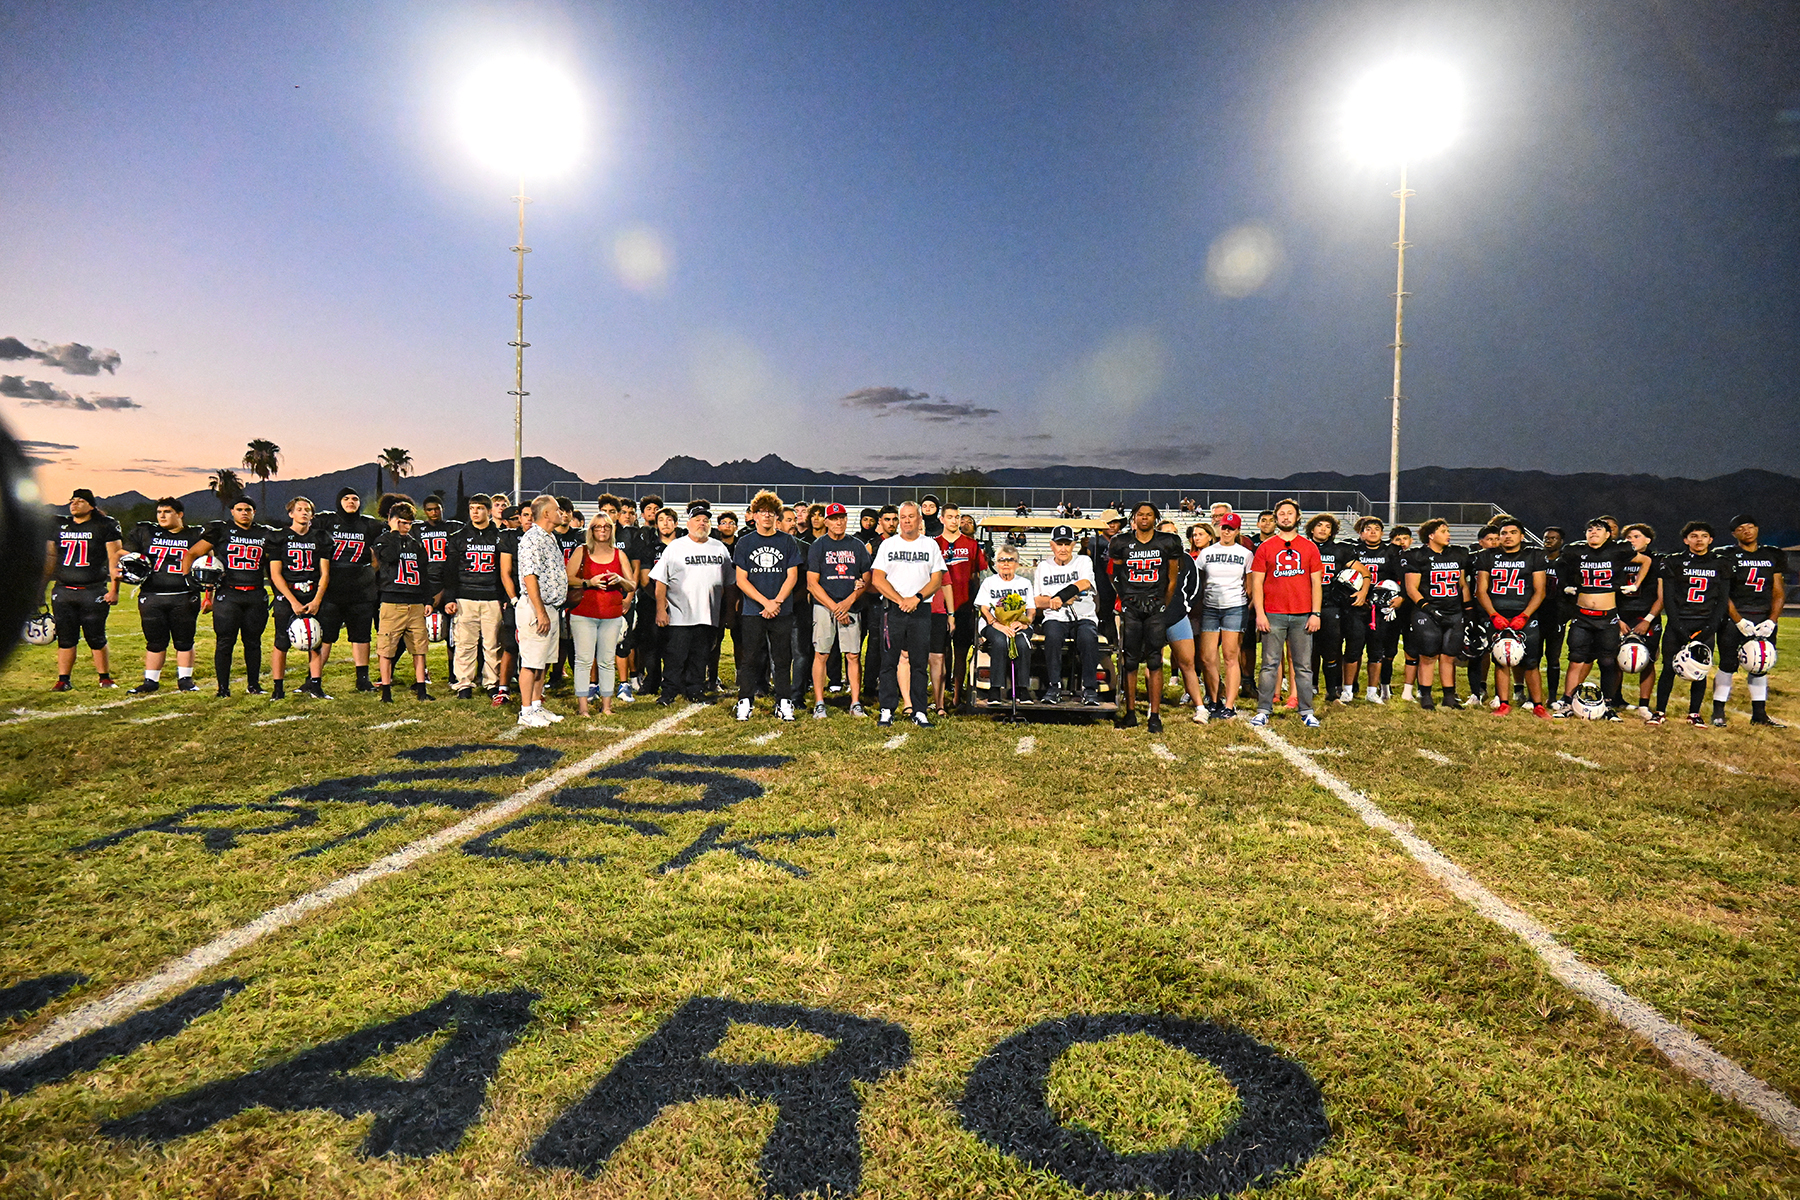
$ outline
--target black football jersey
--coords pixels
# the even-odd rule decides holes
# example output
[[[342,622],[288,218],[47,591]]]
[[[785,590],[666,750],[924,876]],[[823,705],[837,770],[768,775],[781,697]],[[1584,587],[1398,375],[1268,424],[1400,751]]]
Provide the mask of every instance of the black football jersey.
[[[1462,597],[1464,584],[1469,581],[1468,552],[1453,546],[1437,552],[1425,546],[1407,554],[1407,574],[1420,576],[1418,587],[1422,599],[1421,607],[1439,615],[1448,616],[1462,615],[1464,608]]]
[[[408,605],[425,603],[429,598],[426,552],[422,542],[411,534],[390,530],[375,541],[373,549],[376,563],[380,599],[382,603]]]
[[[1405,594],[1404,589],[1406,568],[1405,553],[1392,543],[1381,543],[1372,548],[1360,540],[1354,546],[1356,557],[1370,577],[1370,602],[1373,602],[1374,591],[1383,581],[1392,581],[1400,586],[1402,598]]]
[[[1516,553],[1494,548],[1481,552],[1476,570],[1487,574],[1489,599],[1495,611],[1503,615],[1512,616],[1523,613],[1530,602],[1535,586],[1535,574],[1548,571],[1542,550],[1521,547]],[[1545,585],[1548,594],[1550,584],[1546,578]]]
[[[181,593],[189,590],[189,578],[182,567],[184,555],[191,546],[202,539],[204,531],[200,526],[185,525],[178,531],[170,532],[151,522],[140,522],[126,540],[128,549],[145,555],[151,565],[151,575],[140,591],[153,594]]]
[[[1673,618],[1702,625],[1715,622],[1723,614],[1732,583],[1733,564],[1727,555],[1714,551],[1699,556],[1685,550],[1671,555],[1663,563],[1665,610]]]
[[[452,537],[464,527],[461,522],[440,520],[436,522],[424,521],[415,523],[412,532],[425,547],[428,575],[432,582],[441,586],[448,574],[449,543]]]
[[[1179,562],[1187,556],[1177,536],[1163,532],[1153,532],[1148,541],[1140,541],[1133,530],[1114,537],[1109,548],[1109,556],[1114,565],[1113,588],[1119,597],[1153,597],[1160,602],[1167,593],[1173,572],[1179,570]]]
[[[330,561],[333,547],[332,539],[315,525],[303,534],[290,529],[282,530],[279,540],[272,544],[271,552],[275,561],[280,564],[284,581],[299,597],[308,598],[317,586],[321,573],[321,563]]]
[[[340,512],[325,514],[314,526],[330,535],[333,544],[332,567],[334,582],[366,584],[374,580],[372,549],[375,541],[389,530],[384,522],[362,513],[347,514]]]
[[[94,512],[85,522],[77,522],[71,517],[64,517],[57,524],[57,556],[54,566],[54,579],[60,584],[83,585],[105,584],[111,577],[110,555],[107,548],[109,543],[123,541],[119,526],[110,518]]]
[[[1766,619],[1773,607],[1773,579],[1787,572],[1787,557],[1783,550],[1769,546],[1759,546],[1755,551],[1746,551],[1739,547],[1726,550],[1722,556],[1728,558],[1732,565],[1731,601],[1741,617]]]
[[[585,545],[585,532],[580,526],[572,526],[568,530],[559,532],[553,531],[554,536],[560,548],[565,564],[572,556],[575,550]]]
[[[1355,586],[1347,586],[1337,582],[1336,577],[1344,567],[1358,563],[1361,559],[1357,545],[1339,541],[1316,543],[1322,562],[1324,574],[1322,596],[1322,604],[1345,608],[1352,604],[1359,589]]]
[[[260,590],[263,584],[272,550],[279,542],[281,533],[270,527],[253,523],[247,530],[233,522],[218,521],[207,525],[203,539],[212,547],[211,553],[221,561],[224,571],[223,587]]]
[[[502,557],[510,560],[510,571],[506,571],[504,563],[502,569],[506,579],[510,579],[515,597],[523,594],[520,588],[517,557],[521,532],[515,528],[502,528],[497,535],[497,547]],[[502,596],[506,594],[503,589]]]
[[[500,541],[503,532],[497,524],[490,523],[486,528],[468,525],[449,538],[445,579],[446,599],[499,600],[506,598],[500,580]]]
[[[1638,572],[1635,550],[1610,541],[1595,549],[1582,544],[1564,549],[1559,562],[1562,586],[1575,586],[1578,595],[1610,593],[1619,599],[1619,589],[1633,582]]]

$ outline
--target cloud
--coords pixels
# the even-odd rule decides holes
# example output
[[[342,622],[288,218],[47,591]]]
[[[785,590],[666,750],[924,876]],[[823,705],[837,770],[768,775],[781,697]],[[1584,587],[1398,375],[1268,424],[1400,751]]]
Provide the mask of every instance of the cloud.
[[[1214,444],[1190,441],[1133,446],[1093,446],[1065,445],[1061,448],[1019,453],[983,452],[975,469],[988,470],[1004,467],[1024,468],[1058,466],[1101,466],[1122,468],[1146,474],[1189,473],[1198,463],[1211,457],[1217,448]],[[876,471],[908,466],[924,469],[940,469],[947,456],[933,451],[866,455],[864,471]],[[1019,441],[1041,441],[1056,435],[1032,435]]]
[[[67,374],[89,376],[96,376],[103,370],[110,374],[114,374],[121,361],[121,355],[115,350],[102,350],[96,355],[92,347],[77,342],[51,346],[39,342],[34,348],[15,337],[0,338],[0,360],[35,360],[61,369]]]
[[[999,410],[945,399],[903,387],[880,386],[860,389],[841,398],[840,403],[847,407],[872,411],[880,418],[899,412],[933,423],[959,422],[984,419],[997,414]]]
[[[143,407],[128,397],[118,396],[99,396],[85,397],[69,392],[46,381],[36,380],[27,381],[18,375],[0,375],[0,395],[24,400],[28,405],[85,411],[94,411],[135,409]]]
[[[70,451],[79,449],[79,445],[64,444],[42,441],[21,439],[18,443],[24,450],[41,452],[54,451]]]
[[[131,461],[136,465],[114,468],[117,473],[138,473],[162,476],[185,474],[210,473],[214,468],[198,466],[182,466],[168,460],[138,458]]]

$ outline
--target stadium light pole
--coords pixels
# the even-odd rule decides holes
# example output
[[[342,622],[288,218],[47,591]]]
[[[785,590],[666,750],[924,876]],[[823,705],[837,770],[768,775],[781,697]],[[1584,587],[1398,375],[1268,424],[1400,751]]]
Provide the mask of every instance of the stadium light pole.
[[[522,491],[522,442],[524,379],[524,304],[532,297],[524,290],[524,256],[532,251],[525,241],[525,176],[541,178],[565,172],[579,153],[582,131],[582,106],[574,84],[551,64],[522,55],[508,55],[486,62],[465,79],[457,99],[457,121],[466,142],[481,163],[519,178],[517,205],[518,237],[510,251],[516,255],[515,315],[515,338],[508,344],[515,350],[514,411],[513,497],[516,504]]]
[[[1461,79],[1445,64],[1414,58],[1401,58],[1390,62],[1364,76],[1351,91],[1344,115],[1346,137],[1354,152],[1363,160],[1399,167],[1400,189],[1392,194],[1398,199],[1397,257],[1393,351],[1388,526],[1398,524],[1398,490],[1404,332],[1406,221],[1406,200],[1415,194],[1407,185],[1409,163],[1446,147],[1461,129],[1463,100]]]

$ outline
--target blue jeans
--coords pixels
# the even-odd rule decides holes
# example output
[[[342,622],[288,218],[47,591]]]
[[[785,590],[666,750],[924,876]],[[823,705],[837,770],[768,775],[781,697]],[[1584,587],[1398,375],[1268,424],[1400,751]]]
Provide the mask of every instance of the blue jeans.
[[[1310,614],[1268,613],[1267,618],[1270,630],[1260,635],[1262,663],[1258,693],[1259,712],[1272,713],[1273,700],[1281,678],[1282,648],[1285,643],[1294,668],[1299,710],[1303,713],[1313,712],[1314,686],[1312,663],[1312,634],[1307,631]]]

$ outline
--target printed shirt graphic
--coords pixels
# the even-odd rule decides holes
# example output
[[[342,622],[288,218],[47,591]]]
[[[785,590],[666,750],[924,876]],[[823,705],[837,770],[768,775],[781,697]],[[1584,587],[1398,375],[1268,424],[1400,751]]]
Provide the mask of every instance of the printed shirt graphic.
[[[382,603],[405,605],[425,604],[430,596],[427,553],[421,540],[411,534],[390,530],[378,539],[373,547],[378,563],[379,597]]]
[[[727,573],[733,569],[732,556],[721,543],[710,538],[697,542],[684,534],[667,545],[650,575],[652,581],[664,583],[667,593],[670,625],[718,625],[720,616]]]
[[[1290,542],[1276,534],[1259,545],[1253,558],[1252,572],[1263,574],[1264,612],[1274,614],[1304,614],[1314,612],[1311,575],[1323,572],[1323,563],[1317,545],[1309,538],[1297,535]]]
[[[766,598],[772,599],[780,592],[789,570],[803,565],[802,549],[798,540],[791,535],[778,532],[766,537],[753,530],[745,534],[740,534],[728,552],[735,567],[743,570],[751,587]],[[792,612],[795,598],[803,583],[796,577],[795,586],[779,607],[781,616]],[[739,610],[745,615],[761,615],[762,607],[746,595]]]
[[[817,539],[809,550],[808,572],[817,576],[821,589],[834,601],[842,601],[853,593],[856,583],[870,568],[872,556],[864,544],[856,538],[847,536],[840,539],[828,537]]]
[[[909,540],[896,534],[883,541],[873,560],[872,568],[885,572],[890,587],[901,597],[916,596],[929,584],[932,574],[944,570],[945,566],[940,548],[934,539],[922,536]]]
[[[1082,580],[1094,583],[1094,574],[1091,560],[1086,555],[1075,554],[1067,565],[1057,565],[1050,556],[1039,560],[1034,571],[1033,590],[1035,597],[1049,597]],[[1097,619],[1094,592],[1091,587],[1082,592],[1078,598],[1059,609],[1043,610],[1040,615],[1044,621],[1069,622]]]
[[[277,531],[266,526],[253,524],[246,530],[233,523],[215,522],[207,527],[204,540],[212,546],[211,553],[222,562],[224,570],[224,586],[243,589],[260,588],[263,583],[271,547],[281,538]]]
[[[1728,556],[1715,552],[1699,555],[1684,551],[1671,556],[1664,564],[1666,587],[1666,610],[1681,620],[1705,625],[1714,622],[1725,610],[1725,604],[1735,567]]]
[[[1027,616],[1031,615],[1031,599],[1034,588],[1033,581],[1022,574],[1016,574],[1010,582],[996,574],[987,577],[980,586],[976,599],[977,607],[994,610],[1005,596],[1017,595],[1025,599]]]
[[[1241,542],[1233,545],[1213,544],[1202,551],[1198,564],[1203,574],[1204,603],[1207,608],[1226,610],[1241,607],[1249,603],[1245,580],[1252,564],[1253,552]]]
[[[1146,541],[1140,541],[1134,532],[1124,532],[1112,540],[1109,552],[1113,565],[1113,588],[1120,597],[1154,597],[1160,602],[1167,593],[1172,571],[1178,570],[1178,563],[1186,555],[1180,541],[1175,535],[1162,532],[1155,533]]]
[[[1425,608],[1441,616],[1458,616],[1463,613],[1462,586],[1468,575],[1468,556],[1466,551],[1451,547],[1439,552],[1426,547],[1411,552],[1407,561],[1407,574],[1420,576],[1419,589]]]
[[[305,533],[297,533],[290,528],[283,531],[278,542],[271,543],[271,554],[281,567],[283,579],[295,593],[304,596],[310,593],[320,578],[320,562],[329,560],[331,552],[331,540],[314,528]]]
[[[960,535],[952,541],[942,536],[936,537],[945,566],[946,584],[954,589],[954,599],[959,608],[973,603],[972,581],[976,572],[990,570],[988,561],[980,546],[973,538]]]
[[[1489,575],[1488,593],[1493,609],[1502,615],[1512,616],[1523,612],[1531,599],[1535,584],[1535,573],[1547,570],[1542,552],[1534,549],[1509,553],[1496,549],[1484,553],[1480,570]]]
[[[132,548],[149,558],[152,570],[150,578],[142,587],[141,592],[156,594],[182,593],[189,590],[189,577],[182,569],[183,555],[194,543],[201,540],[204,531],[200,526],[187,525],[177,532],[170,532],[150,523],[140,523],[133,532]]]

